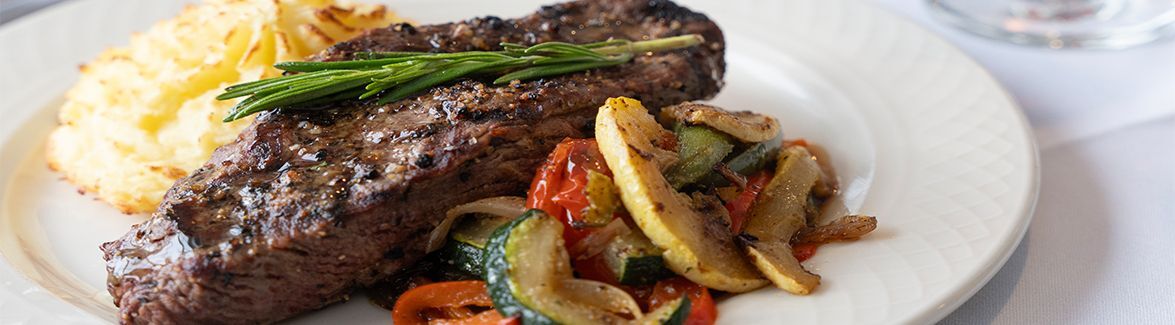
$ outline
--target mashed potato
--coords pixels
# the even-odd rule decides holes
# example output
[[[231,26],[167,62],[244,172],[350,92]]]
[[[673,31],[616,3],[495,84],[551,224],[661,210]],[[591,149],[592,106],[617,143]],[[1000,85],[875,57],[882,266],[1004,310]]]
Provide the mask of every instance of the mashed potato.
[[[233,140],[252,119],[248,118],[229,123],[220,122],[235,101],[218,101],[213,98],[227,85],[279,75],[271,66],[278,61],[299,60],[334,43],[358,35],[363,29],[385,26],[400,19],[380,5],[337,4],[332,0],[207,0],[203,5],[187,7],[178,17],[156,24],[145,33],[133,35],[129,46],[109,49],[81,68],[81,78],[67,94],[59,116],[60,125],[49,137],[48,156],[50,167],[63,173],[71,182],[128,213],[151,211],[174,181],[202,165],[216,148]]]

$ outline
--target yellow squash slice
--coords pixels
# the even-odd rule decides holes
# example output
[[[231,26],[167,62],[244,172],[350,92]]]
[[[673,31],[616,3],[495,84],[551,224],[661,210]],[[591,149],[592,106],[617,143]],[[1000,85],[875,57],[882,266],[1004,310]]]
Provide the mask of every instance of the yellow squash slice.
[[[803,295],[809,294],[820,282],[820,277],[805,270],[793,255],[792,248],[789,243],[794,234],[806,226],[806,206],[810,192],[820,178],[819,166],[808,151],[802,147],[794,146],[783,150],[779,159],[774,178],[768,183],[751,209],[747,223],[739,238],[756,267],[779,288],[794,294]]]
[[[664,148],[661,142],[672,138],[672,133],[662,128],[637,100],[622,97],[609,99],[599,111],[595,128],[597,140],[606,162],[613,173],[622,201],[640,228],[655,245],[665,250],[663,257],[668,268],[703,286],[730,292],[745,292],[762,286],[768,283],[746,259],[735,243],[727,221],[695,211],[689,197],[674,190],[662,174],[662,170],[672,162],[676,154]]]
[[[683,122],[693,125],[705,125],[730,135],[744,142],[753,143],[767,141],[775,138],[780,133],[781,128],[777,120],[772,117],[747,111],[732,112],[713,106],[697,103],[687,102],[663,108],[661,115],[679,122]]]

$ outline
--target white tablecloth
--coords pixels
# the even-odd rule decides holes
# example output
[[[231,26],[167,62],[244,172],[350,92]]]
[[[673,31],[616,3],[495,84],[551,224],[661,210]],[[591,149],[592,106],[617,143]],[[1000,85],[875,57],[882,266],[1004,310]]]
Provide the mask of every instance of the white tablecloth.
[[[1003,269],[967,303],[942,321],[946,324],[1175,324],[1175,40],[1122,51],[1058,51],[1015,46],[972,37],[929,19],[923,0],[871,0],[946,37],[989,69],[1016,97],[1035,128],[1041,149],[1043,183],[1035,218],[1025,239]],[[4,1],[5,20],[17,10],[30,10],[16,4],[45,3],[53,0]]]
[[[1036,132],[1041,149],[1042,185],[1036,214],[1025,239],[1003,269],[969,301],[941,322],[948,324],[1175,324],[1175,111],[1175,39],[1121,51],[1060,51],[1023,47],[986,40],[958,31],[931,19],[923,0],[873,0],[879,5],[924,26],[960,47],[992,72],[1014,96],[1025,111]]]

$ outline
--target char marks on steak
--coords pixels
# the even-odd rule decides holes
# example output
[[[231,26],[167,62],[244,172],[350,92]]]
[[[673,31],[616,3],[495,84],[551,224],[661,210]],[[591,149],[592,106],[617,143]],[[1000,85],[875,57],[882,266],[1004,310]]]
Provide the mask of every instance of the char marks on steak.
[[[352,289],[371,284],[422,258],[427,235],[451,206],[487,197],[523,194],[540,160],[563,138],[589,136],[596,110],[608,97],[627,96],[641,99],[651,108],[714,96],[721,86],[724,44],[720,29],[704,16],[663,0],[607,0],[571,2],[544,7],[536,13],[513,21],[489,17],[454,23],[424,26],[394,25],[336,45],[320,54],[318,60],[340,60],[362,51],[435,51],[496,50],[499,42],[533,43],[552,41],[583,43],[615,37],[637,40],[695,33],[703,35],[706,43],[689,49],[640,56],[627,65],[495,87],[486,80],[464,80],[449,86],[437,87],[401,101],[382,106],[369,102],[336,103],[334,109],[317,111],[276,111],[263,113],[232,143],[217,149],[208,163],[174,185],[149,220],[132,228],[123,238],[101,245],[109,273],[108,287],[124,323],[269,323],[345,299]]]

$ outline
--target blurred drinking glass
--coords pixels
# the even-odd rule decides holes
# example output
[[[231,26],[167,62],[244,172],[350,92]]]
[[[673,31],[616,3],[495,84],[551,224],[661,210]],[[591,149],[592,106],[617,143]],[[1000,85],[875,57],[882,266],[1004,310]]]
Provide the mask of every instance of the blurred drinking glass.
[[[1175,34],[1175,0],[928,0],[934,16],[968,32],[991,38],[1020,44],[1058,48],[1095,48],[1118,49],[1142,44]]]

